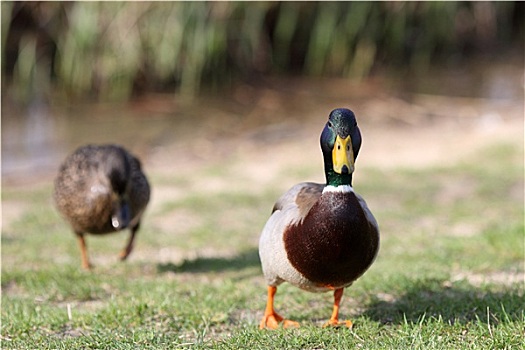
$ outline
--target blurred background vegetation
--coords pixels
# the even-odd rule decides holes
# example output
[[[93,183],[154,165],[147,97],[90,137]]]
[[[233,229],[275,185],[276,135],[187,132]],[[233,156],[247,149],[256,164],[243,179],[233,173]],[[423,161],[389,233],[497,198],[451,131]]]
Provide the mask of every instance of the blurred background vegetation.
[[[182,95],[195,96],[204,90],[218,91],[239,82],[255,83],[262,77],[269,75],[297,75],[343,77],[362,79],[382,71],[397,71],[413,74],[423,73],[435,65],[458,65],[479,55],[497,58],[513,50],[523,50],[524,34],[524,4],[518,2],[2,2],[2,92],[18,102],[59,96],[67,100],[124,101],[148,92],[167,92]]]

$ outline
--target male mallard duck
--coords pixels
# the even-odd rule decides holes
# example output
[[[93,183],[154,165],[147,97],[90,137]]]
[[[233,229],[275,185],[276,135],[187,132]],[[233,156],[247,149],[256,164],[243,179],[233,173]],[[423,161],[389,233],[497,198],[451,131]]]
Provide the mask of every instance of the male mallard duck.
[[[134,238],[140,224],[141,217],[148,203],[150,195],[150,187],[141,167],[139,160],[118,145],[88,145],[79,148],[65,159],[59,170],[58,175],[55,180],[54,198],[58,209],[72,227],[77,236],[81,251],[82,267],[86,269],[90,268],[84,233],[101,234],[119,231],[129,227],[131,232],[128,243],[120,254],[120,259],[125,260],[132,251]]]
[[[352,186],[352,174],[354,170],[354,163],[361,145],[361,135],[353,112],[347,109],[336,109],[331,112],[320,138],[320,142],[323,155],[326,179],[326,185],[307,182],[297,184],[279,198],[274,206],[273,211],[262,232],[259,244],[259,253],[265,278],[268,285],[267,305],[259,328],[276,329],[282,321],[284,327],[299,327],[297,322],[285,319],[275,312],[273,304],[277,286],[286,281],[302,289],[312,292],[334,291],[334,303],[331,318],[325,325],[353,327],[351,321],[338,321],[339,307],[344,288],[349,286],[371,266],[377,254],[379,246],[379,231],[377,223],[362,197],[355,193]]]

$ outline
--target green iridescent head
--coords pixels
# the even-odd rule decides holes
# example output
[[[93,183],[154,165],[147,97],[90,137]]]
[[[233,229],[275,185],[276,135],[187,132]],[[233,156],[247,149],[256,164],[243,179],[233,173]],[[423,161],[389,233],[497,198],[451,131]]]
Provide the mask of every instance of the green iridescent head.
[[[350,110],[345,108],[340,108],[332,111],[329,116],[328,120],[321,134],[320,141],[322,152],[323,152],[327,185],[337,186],[342,185],[351,185],[353,172],[355,167],[355,163],[361,144],[361,136],[354,113]]]

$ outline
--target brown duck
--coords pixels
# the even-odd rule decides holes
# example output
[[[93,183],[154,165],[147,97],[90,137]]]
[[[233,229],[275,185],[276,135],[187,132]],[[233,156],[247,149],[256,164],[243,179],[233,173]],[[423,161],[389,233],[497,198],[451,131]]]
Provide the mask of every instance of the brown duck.
[[[150,187],[146,177],[142,171],[140,161],[120,146],[110,144],[106,145],[87,145],[79,148],[65,159],[55,180],[54,197],[58,210],[69,223],[77,236],[81,252],[82,267],[89,270],[90,266],[84,234],[88,233],[95,234],[105,234],[129,228],[131,233],[128,242],[120,254],[120,259],[125,260],[132,251],[136,233],[139,228],[142,215],[149,201],[150,195]]]
[[[297,322],[285,319],[274,310],[274,298],[277,288],[281,283],[286,282],[310,292],[334,291],[333,311],[330,320],[324,325],[352,327],[352,321],[339,321],[339,308],[344,288],[349,286],[371,266],[379,250],[379,231],[377,223],[362,197],[355,193],[352,186],[352,176],[354,169],[354,163],[361,145],[361,135],[353,112],[344,108],[333,110],[321,134],[320,141],[324,162],[326,185],[307,182],[295,185],[277,201],[260,237],[259,252],[263,271],[268,287],[267,305],[259,328],[276,329],[282,323],[284,327],[299,327]]]

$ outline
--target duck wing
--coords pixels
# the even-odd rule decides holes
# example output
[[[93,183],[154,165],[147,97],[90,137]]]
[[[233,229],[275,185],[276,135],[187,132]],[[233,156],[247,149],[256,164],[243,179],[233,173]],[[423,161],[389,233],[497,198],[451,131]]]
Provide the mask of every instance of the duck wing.
[[[276,202],[273,207],[272,214],[276,211],[286,209],[293,206],[297,211],[297,215],[296,220],[302,220],[321,196],[324,186],[323,184],[308,182],[303,182],[294,186],[282,195]]]

